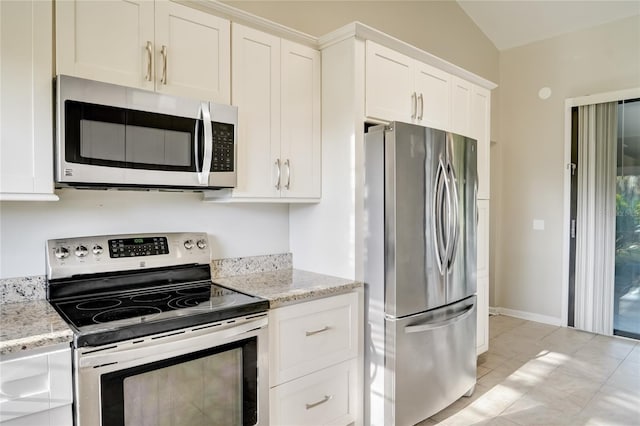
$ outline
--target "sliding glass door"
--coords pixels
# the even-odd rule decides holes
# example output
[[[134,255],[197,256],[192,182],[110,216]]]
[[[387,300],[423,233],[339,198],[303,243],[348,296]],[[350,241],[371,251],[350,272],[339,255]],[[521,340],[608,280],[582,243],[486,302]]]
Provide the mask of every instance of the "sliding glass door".
[[[617,175],[616,206],[616,226],[614,304],[614,334],[630,337],[640,338],[640,99],[619,102],[618,109]]]

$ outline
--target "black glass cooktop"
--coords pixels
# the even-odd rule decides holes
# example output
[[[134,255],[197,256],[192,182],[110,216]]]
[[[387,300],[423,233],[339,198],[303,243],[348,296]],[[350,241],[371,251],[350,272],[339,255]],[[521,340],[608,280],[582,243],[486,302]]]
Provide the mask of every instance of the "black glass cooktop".
[[[207,281],[200,281],[175,285],[166,285],[138,290],[119,291],[97,295],[70,297],[50,302],[54,307],[74,329],[76,346],[95,346],[147,335],[219,321],[268,310],[268,301],[223,287]]]

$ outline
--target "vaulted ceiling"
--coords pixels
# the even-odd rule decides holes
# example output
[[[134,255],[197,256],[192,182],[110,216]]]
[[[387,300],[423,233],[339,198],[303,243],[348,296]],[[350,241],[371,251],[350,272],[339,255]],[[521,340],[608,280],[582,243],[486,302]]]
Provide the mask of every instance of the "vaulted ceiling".
[[[494,44],[500,50],[504,50],[563,34],[596,26],[634,15],[640,15],[640,1],[636,0],[619,1],[581,0],[566,1],[562,0],[541,1],[519,0],[502,1],[470,0],[457,0],[458,4]]]

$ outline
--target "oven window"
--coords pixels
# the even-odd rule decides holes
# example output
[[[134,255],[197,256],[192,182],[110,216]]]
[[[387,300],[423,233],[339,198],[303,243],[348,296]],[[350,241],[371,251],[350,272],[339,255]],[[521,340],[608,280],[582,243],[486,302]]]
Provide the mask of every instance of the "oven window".
[[[255,425],[257,418],[257,342],[256,337],[230,344],[169,359],[106,374],[101,377],[102,399],[102,424],[131,426],[152,424],[157,425],[187,426],[204,425]]]
[[[66,121],[65,126],[65,154],[67,162],[125,168],[176,171],[197,171],[196,159],[193,150],[196,133],[196,119],[126,109],[67,100],[65,104]],[[198,125],[199,150],[198,155],[202,158],[203,143],[202,125]]]

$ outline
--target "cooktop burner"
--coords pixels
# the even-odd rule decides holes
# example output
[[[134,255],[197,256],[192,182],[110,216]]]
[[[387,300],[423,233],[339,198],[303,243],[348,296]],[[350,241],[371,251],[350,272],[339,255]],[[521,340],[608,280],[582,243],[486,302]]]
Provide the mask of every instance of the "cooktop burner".
[[[213,323],[265,312],[268,308],[268,301],[212,283],[209,263],[211,258],[206,233],[167,233],[84,237],[47,241],[47,299],[70,325],[74,332],[75,346],[98,346],[139,337]]]
[[[151,289],[122,291],[98,295],[70,297],[50,302],[75,330],[80,343],[92,342],[97,339],[102,344],[118,340],[119,330],[125,330],[141,335],[146,335],[148,330],[154,333],[178,328],[177,319],[182,327],[185,323],[189,326],[232,318],[241,314],[264,311],[269,307],[267,301],[220,286],[208,281],[149,288]]]

